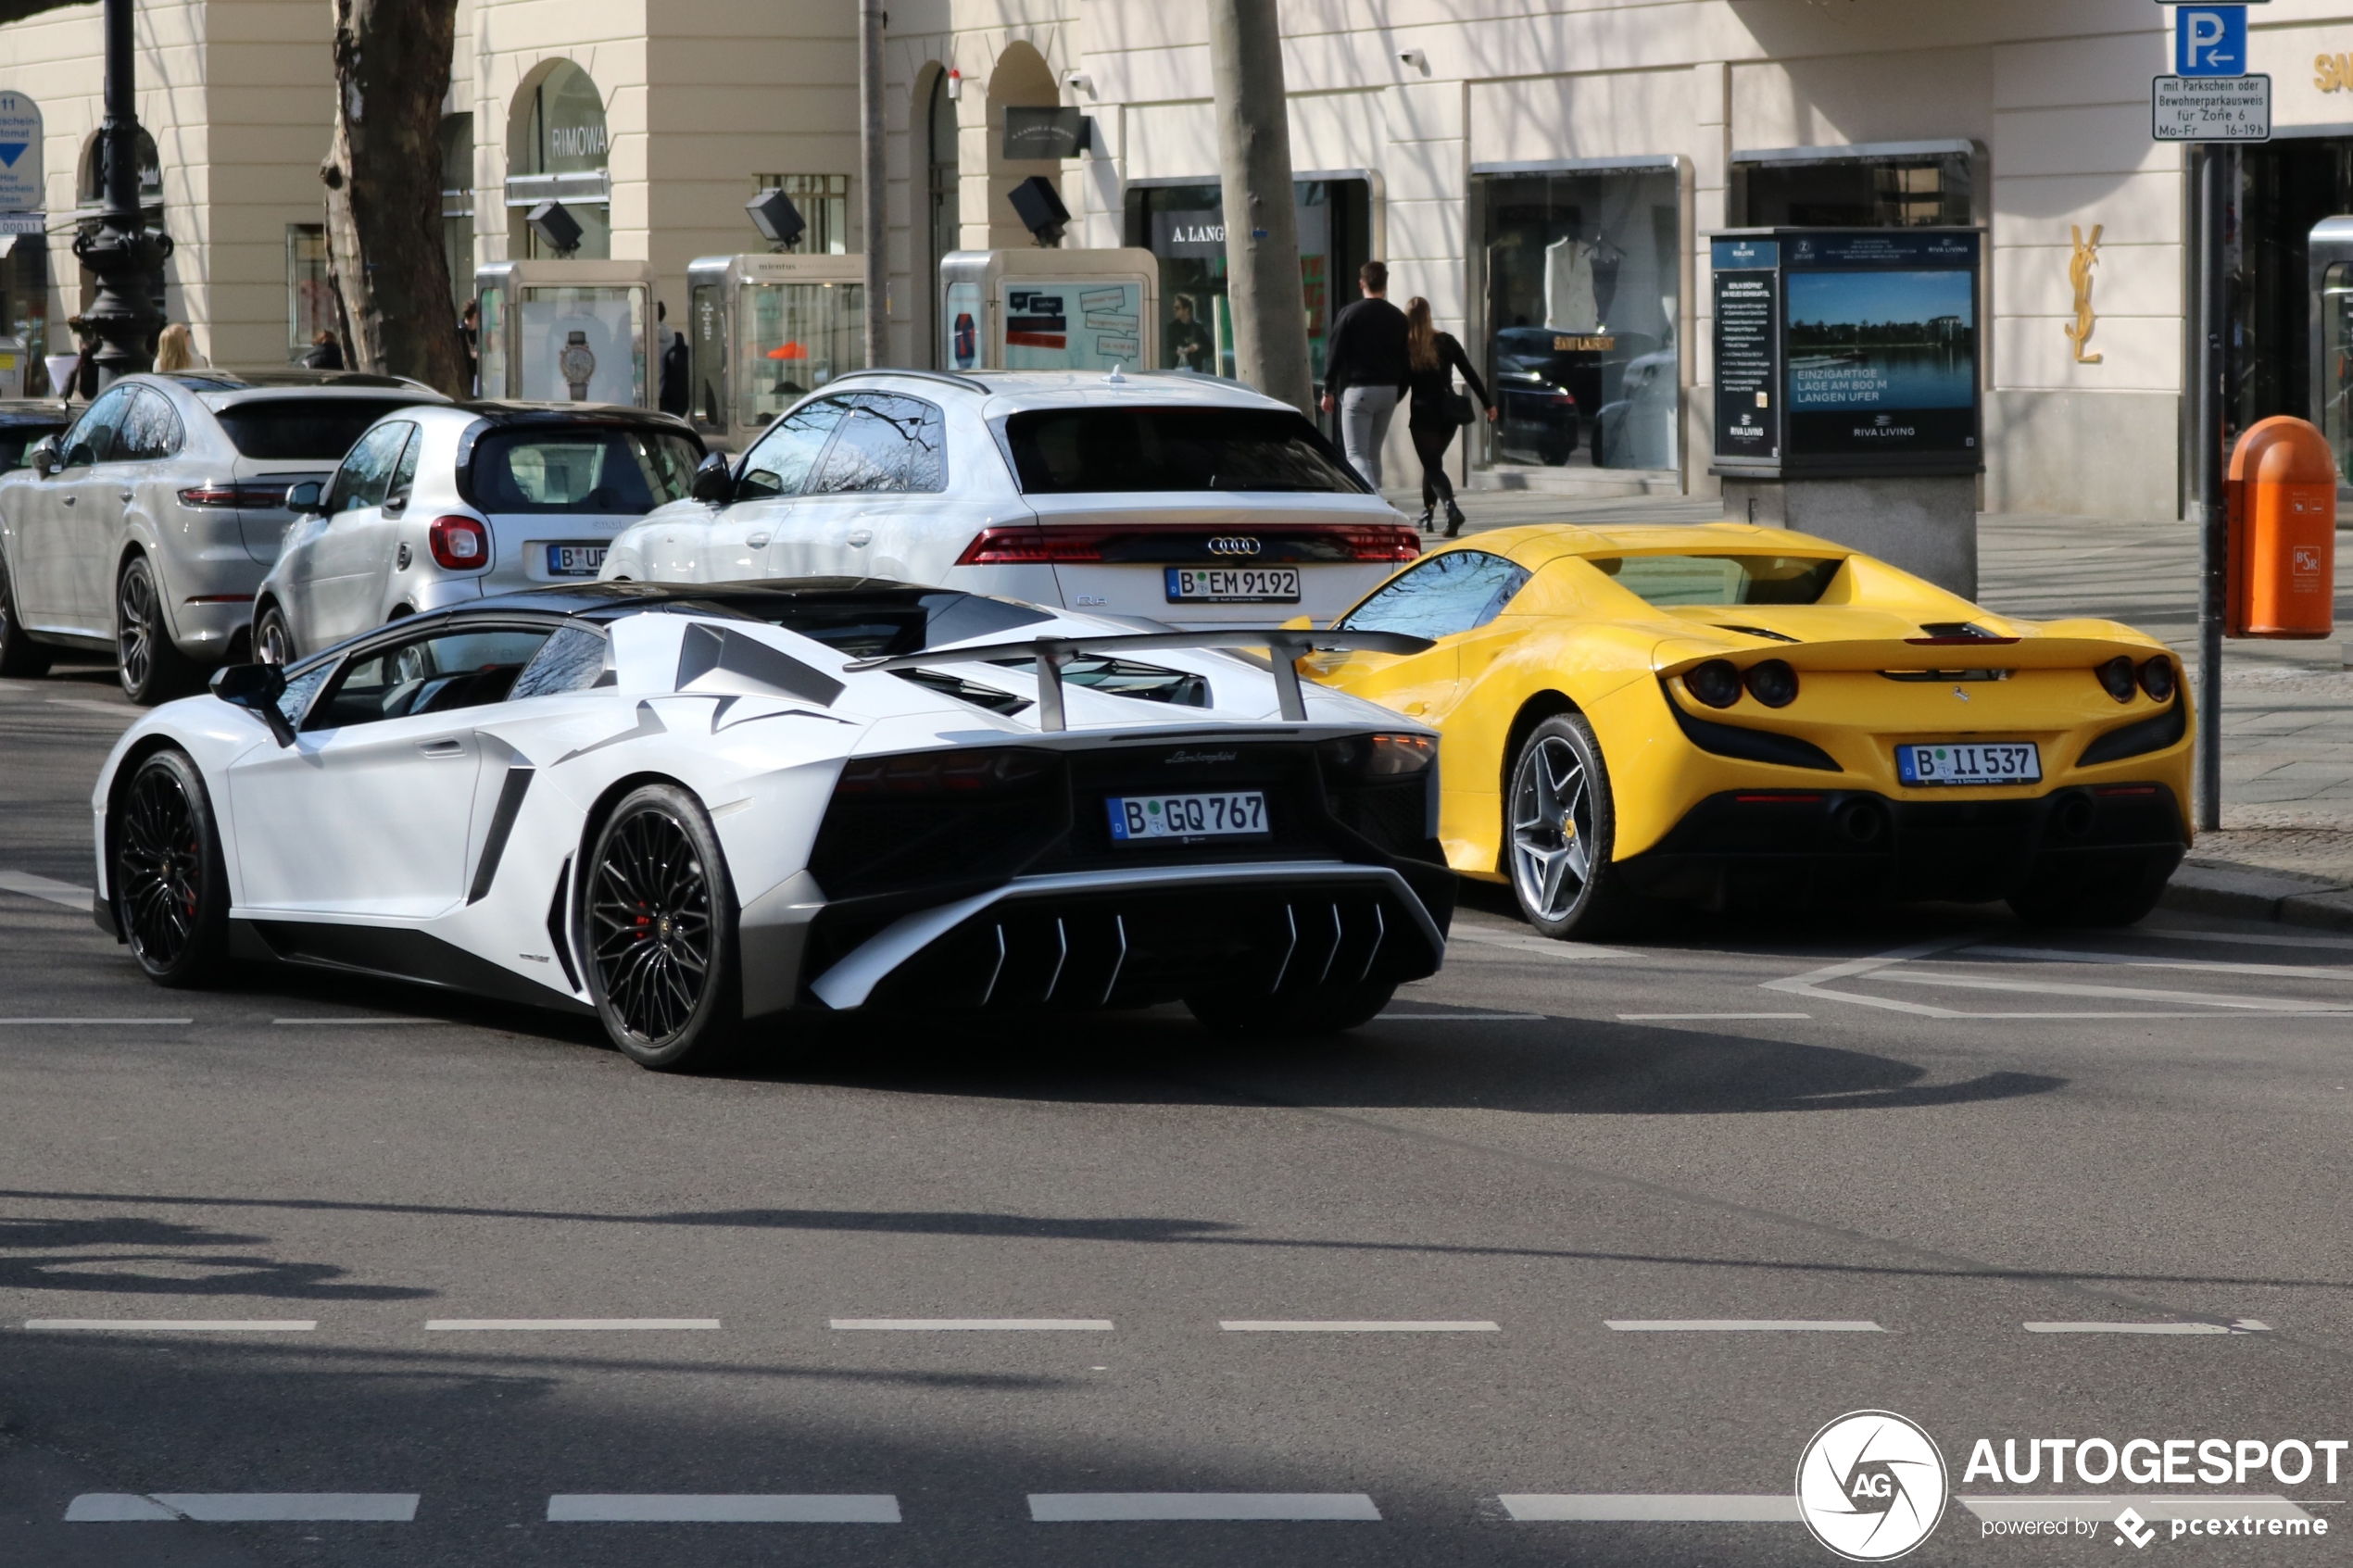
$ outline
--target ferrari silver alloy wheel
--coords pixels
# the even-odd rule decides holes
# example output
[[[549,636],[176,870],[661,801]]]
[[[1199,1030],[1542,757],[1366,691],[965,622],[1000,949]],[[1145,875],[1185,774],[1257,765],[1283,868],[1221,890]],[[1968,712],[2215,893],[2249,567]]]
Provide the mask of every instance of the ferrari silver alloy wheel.
[[[1591,856],[1593,834],[1591,784],[1583,760],[1566,737],[1544,734],[1521,756],[1512,793],[1510,860],[1513,878],[1525,908],[1548,922],[1566,920],[1594,872]]]
[[[610,832],[589,892],[593,955],[610,1007],[631,1034],[651,1046],[663,1046],[687,1028],[703,996],[711,967],[713,926],[709,882],[686,827],[667,811],[644,808]]]
[[[120,678],[126,691],[135,693],[146,690],[156,657],[155,638],[160,633],[160,618],[153,575],[144,565],[134,562],[120,577],[118,591],[118,634]]]
[[[135,778],[120,822],[116,870],[120,884],[125,935],[140,958],[152,968],[167,968],[179,962],[195,934],[207,858],[196,814],[180,780],[168,768],[147,767]]]

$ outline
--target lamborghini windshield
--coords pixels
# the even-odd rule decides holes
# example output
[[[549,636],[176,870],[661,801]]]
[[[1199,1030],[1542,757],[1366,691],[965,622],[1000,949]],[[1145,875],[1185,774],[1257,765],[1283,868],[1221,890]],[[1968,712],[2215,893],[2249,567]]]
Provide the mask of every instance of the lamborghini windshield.
[[[1654,606],[1811,605],[1818,602],[1843,563],[1841,558],[1797,558],[1775,556],[1678,554],[1592,558],[1592,564],[1631,592]]]

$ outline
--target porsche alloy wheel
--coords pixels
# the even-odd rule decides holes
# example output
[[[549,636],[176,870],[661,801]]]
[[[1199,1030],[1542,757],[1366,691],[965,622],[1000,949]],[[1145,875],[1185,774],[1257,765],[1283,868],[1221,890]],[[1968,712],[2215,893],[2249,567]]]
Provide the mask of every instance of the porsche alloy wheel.
[[[118,580],[116,626],[120,682],[127,696],[136,705],[152,706],[194,689],[195,670],[171,641],[153,569],[145,557],[133,557],[123,568]]]
[[[1611,859],[1614,823],[1609,781],[1597,740],[1581,716],[1565,713],[1542,721],[1529,734],[1515,762],[1506,798],[1506,867],[1521,912],[1537,930],[1553,938],[1587,937],[1627,927],[1642,909],[1642,901],[1627,891]]]
[[[108,836],[113,849],[111,888],[117,926],[148,976],[167,985],[188,985],[211,976],[225,947],[227,922],[225,876],[220,844],[202,782],[187,756],[164,749],[143,762],[119,797]]]
[[[294,642],[283,610],[274,604],[266,608],[258,619],[253,634],[252,650],[254,661],[283,668],[295,662],[296,656]]]
[[[584,895],[593,995],[608,1033],[617,1047],[645,1067],[672,1068],[712,1046],[734,1021],[736,988],[733,972],[734,906],[721,851],[695,797],[673,785],[650,785],[632,793],[613,810],[598,835]]]

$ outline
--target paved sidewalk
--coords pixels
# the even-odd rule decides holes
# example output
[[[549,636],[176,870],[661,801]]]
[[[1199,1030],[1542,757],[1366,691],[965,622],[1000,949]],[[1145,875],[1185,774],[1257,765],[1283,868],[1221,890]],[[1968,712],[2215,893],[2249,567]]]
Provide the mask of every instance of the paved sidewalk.
[[[2200,837],[2168,902],[2225,913],[2353,929],[2353,675],[2340,640],[2314,642],[2233,641],[2225,645],[2223,715],[2224,829]],[[1980,520],[1981,602],[1999,611],[2041,620],[2090,616],[2123,621],[2165,640],[2181,654],[2195,679],[2197,540],[2190,524],[2053,515],[1986,513]],[[1715,499],[1650,498],[1583,499],[1524,492],[1469,492],[1461,496],[1470,531],[1546,521],[1611,523],[1715,521],[1722,514]],[[2339,551],[2337,621],[2353,636],[2353,546]],[[1418,493],[1390,492],[1402,510],[1417,515]]]

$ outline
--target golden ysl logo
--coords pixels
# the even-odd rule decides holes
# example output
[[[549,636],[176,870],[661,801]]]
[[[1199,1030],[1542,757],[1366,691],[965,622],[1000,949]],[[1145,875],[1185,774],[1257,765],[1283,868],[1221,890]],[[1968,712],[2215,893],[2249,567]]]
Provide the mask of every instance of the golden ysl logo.
[[[2095,326],[2095,315],[2092,303],[2093,274],[2104,225],[2095,225],[2087,243],[2079,225],[2070,225],[2072,250],[2068,270],[2073,293],[2073,323],[2062,329],[2073,344],[2075,362],[2084,364],[2101,364],[2103,355],[2085,351]]]

